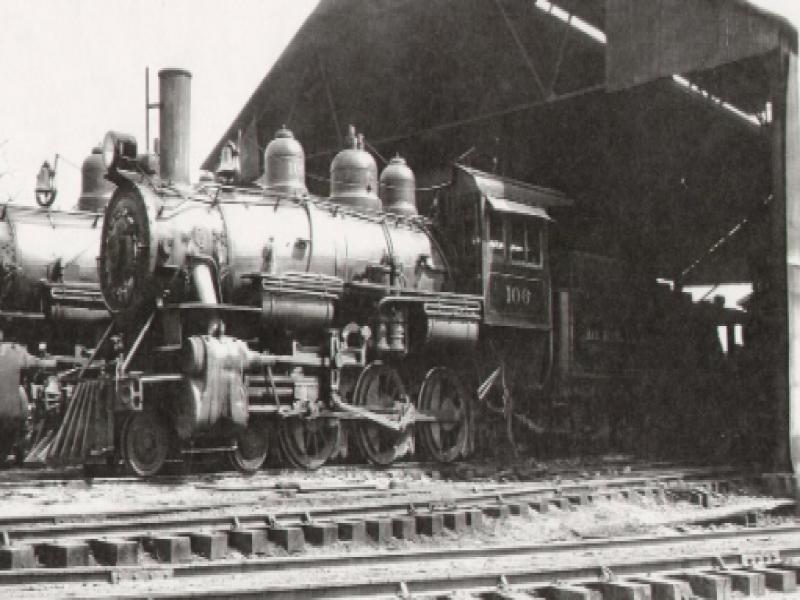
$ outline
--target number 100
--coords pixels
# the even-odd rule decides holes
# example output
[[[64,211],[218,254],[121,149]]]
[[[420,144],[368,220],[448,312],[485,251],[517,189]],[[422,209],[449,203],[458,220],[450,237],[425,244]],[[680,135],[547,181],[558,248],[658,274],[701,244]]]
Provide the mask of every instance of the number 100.
[[[506,304],[511,305],[530,305],[532,297],[532,292],[527,288],[523,288],[511,285],[505,285],[506,295]]]

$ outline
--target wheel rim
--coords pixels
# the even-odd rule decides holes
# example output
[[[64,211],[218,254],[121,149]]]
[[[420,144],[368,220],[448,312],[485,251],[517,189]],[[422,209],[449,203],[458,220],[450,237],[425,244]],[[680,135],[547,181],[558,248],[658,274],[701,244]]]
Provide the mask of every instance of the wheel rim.
[[[359,406],[379,413],[388,418],[399,420],[408,401],[404,386],[396,369],[381,363],[373,363],[364,370],[359,378],[354,394],[354,403]],[[408,450],[411,432],[410,427],[401,432],[396,432],[367,421],[360,421],[355,424],[355,441],[362,455],[371,463],[382,466],[388,466]]]
[[[162,419],[153,413],[147,411],[131,415],[126,425],[124,435],[125,458],[128,466],[136,475],[144,477],[155,475],[163,466],[166,461],[169,447],[168,431]]]
[[[237,437],[237,448],[229,454],[233,467],[244,473],[250,474],[259,470],[267,458],[269,451],[269,433],[266,425],[260,423],[256,424],[251,424],[241,433]]]
[[[451,462],[457,459],[466,449],[469,431],[468,415],[469,399],[456,373],[449,368],[437,367],[428,372],[420,390],[419,409],[440,418],[443,422],[421,422],[417,425],[421,444],[426,452],[435,459],[442,462]]]
[[[279,442],[285,458],[295,467],[311,470],[321,467],[331,456],[338,446],[340,439],[340,425],[338,420],[315,418],[290,417],[281,421],[279,427]]]

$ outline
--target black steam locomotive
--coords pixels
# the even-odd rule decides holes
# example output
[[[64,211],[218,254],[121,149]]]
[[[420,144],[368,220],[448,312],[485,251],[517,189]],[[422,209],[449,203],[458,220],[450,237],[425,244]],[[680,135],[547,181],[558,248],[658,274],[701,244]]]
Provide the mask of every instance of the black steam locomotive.
[[[535,431],[569,428],[576,412],[560,417],[558,405],[589,390],[610,390],[641,366],[630,359],[642,353],[623,351],[638,334],[618,304],[598,313],[584,295],[591,277],[619,269],[618,262],[572,251],[550,256],[550,210],[571,205],[565,195],[456,164],[450,188],[439,198],[430,218],[417,215],[414,174],[401,158],[392,159],[379,178],[375,162],[353,129],[331,165],[330,196],[316,198],[306,191],[303,147],[282,127],[266,149],[264,178],[256,185],[235,186],[236,169],[223,166],[217,179],[190,185],[188,175],[189,72],[161,70],[160,164],[139,155],[133,137],[107,133],[101,153],[109,194],[88,210],[65,214],[47,209],[3,213],[11,245],[0,245],[2,317],[13,339],[29,344],[18,360],[4,377],[5,420],[17,430],[29,413],[19,407],[56,401],[58,417],[46,426],[36,423],[29,457],[86,464],[123,462],[140,477],[156,474],[170,457],[199,452],[225,452],[237,468],[248,473],[260,468],[272,447],[293,466],[312,469],[326,463],[346,442],[370,462],[386,466],[415,447],[438,461],[453,461],[470,452],[483,427],[474,417],[481,405],[525,422]],[[32,343],[45,339],[56,345],[87,345],[92,350],[37,359]],[[51,245],[59,251],[39,253],[40,229],[62,231],[62,221],[77,224]],[[21,237],[23,219],[33,222],[28,238]],[[513,399],[538,400],[513,409]]]

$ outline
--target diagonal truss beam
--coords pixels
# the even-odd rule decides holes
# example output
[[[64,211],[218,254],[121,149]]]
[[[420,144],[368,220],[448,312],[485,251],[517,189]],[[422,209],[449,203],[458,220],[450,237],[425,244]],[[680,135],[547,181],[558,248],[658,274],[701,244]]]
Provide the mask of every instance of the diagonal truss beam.
[[[501,0],[494,0],[495,3],[520,53],[523,60],[531,74],[540,94],[541,98],[547,98],[548,93],[543,84],[540,76],[533,62],[531,57],[521,39],[516,29],[507,14],[501,3]]]

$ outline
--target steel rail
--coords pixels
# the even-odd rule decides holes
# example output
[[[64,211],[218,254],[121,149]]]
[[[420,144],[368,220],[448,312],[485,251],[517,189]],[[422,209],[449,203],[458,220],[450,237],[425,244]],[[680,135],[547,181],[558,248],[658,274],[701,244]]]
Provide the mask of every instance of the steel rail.
[[[800,557],[800,525],[779,527],[750,528],[736,531],[719,531],[663,536],[633,536],[574,542],[550,542],[538,544],[441,549],[430,549],[396,552],[278,557],[244,560],[227,560],[168,565],[23,569],[18,571],[0,572],[0,591],[6,586],[62,583],[117,583],[129,581],[188,578],[315,570],[329,572],[338,568],[363,568],[388,567],[409,564],[432,565],[439,560],[448,566],[446,574],[400,579],[391,576],[375,581],[342,584],[320,581],[301,586],[277,585],[237,590],[226,587],[226,598],[267,597],[284,597],[277,594],[308,592],[298,597],[330,597],[346,589],[349,597],[366,594],[397,593],[402,582],[414,593],[473,588],[482,586],[495,587],[501,574],[512,585],[540,585],[560,581],[600,580],[606,568],[619,577],[688,569],[719,568],[721,561],[731,567],[744,565],[747,553],[739,549],[714,547],[710,545],[735,542],[751,549],[755,540],[763,540],[769,555],[780,553],[781,560]],[[456,561],[496,559],[530,558],[562,560],[566,557],[580,557],[592,564],[559,568],[510,567],[502,572],[470,569],[470,573],[458,573]],[[624,560],[610,554],[631,549],[644,553],[664,551],[664,556]],[[144,595],[148,597],[168,598],[203,597],[203,593],[193,589],[184,593],[156,593],[150,590]],[[677,554],[673,546],[697,545],[699,550]],[[220,594],[219,588],[206,594]],[[123,597],[116,590],[113,597]]]
[[[551,501],[566,498],[574,494],[597,494],[640,490],[654,485],[652,480],[644,478],[627,478],[618,480],[602,480],[596,485],[586,482],[558,486],[542,485],[491,488],[487,490],[438,499],[413,497],[430,492],[423,490],[386,490],[395,493],[400,492],[409,498],[359,504],[310,506],[299,508],[278,508],[268,511],[245,512],[248,507],[260,508],[263,501],[257,500],[240,503],[225,503],[200,507],[166,507],[134,511],[106,512],[90,514],[74,514],[0,517],[0,527],[11,541],[38,540],[73,537],[88,538],[112,534],[139,533],[143,530],[162,532],[209,528],[230,528],[236,518],[241,525],[254,525],[263,526],[274,519],[286,524],[302,522],[308,519],[319,520],[357,516],[384,515],[388,513],[404,513],[435,508],[468,508],[480,503],[492,502],[501,504],[508,500],[528,497],[532,500]],[[216,510],[221,508],[229,511],[224,515],[185,515],[174,517],[175,513]],[[232,509],[241,508],[241,513]]]
[[[51,472],[41,473],[31,469],[22,468],[0,471],[0,489],[23,487],[42,487],[87,482],[87,477],[80,467],[68,467],[63,470],[63,477],[53,477]],[[668,463],[661,466],[657,462],[654,466],[635,467],[625,473],[626,477],[654,478],[659,476],[691,478],[705,478],[729,476],[736,473],[741,477],[755,476],[733,466],[689,467]],[[322,475],[329,474],[336,476],[341,472],[374,472],[411,471],[449,473],[457,469],[459,465],[434,462],[398,462],[387,468],[370,464],[356,465],[346,465],[336,464],[326,465],[317,473]],[[236,473],[202,473],[166,474],[143,478],[128,476],[92,477],[91,481],[98,483],[121,483],[151,485],[155,483],[166,483],[207,482],[209,478],[216,476],[223,477]],[[569,480],[573,478],[585,478],[585,472],[597,472],[619,468],[618,464],[598,465],[589,464],[581,467],[555,468],[541,475],[541,480],[554,479]],[[248,477],[248,481],[286,476],[287,472],[286,468],[264,468],[256,475]],[[472,467],[468,464],[463,464],[465,469],[481,467]],[[309,474],[303,470],[301,474]]]

